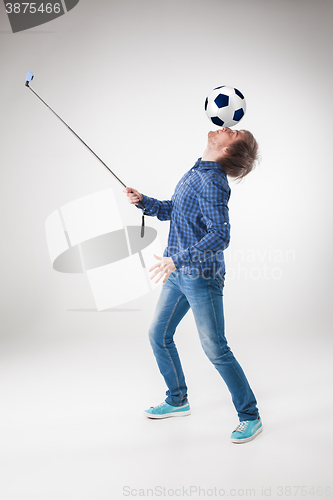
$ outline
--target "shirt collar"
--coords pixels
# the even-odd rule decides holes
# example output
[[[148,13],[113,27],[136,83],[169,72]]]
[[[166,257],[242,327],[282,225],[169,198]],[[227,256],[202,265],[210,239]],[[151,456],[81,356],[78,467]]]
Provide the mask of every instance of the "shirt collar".
[[[217,168],[220,170],[221,170],[221,166],[218,162],[210,161],[203,161],[200,156],[196,162],[193,168],[199,168],[197,167],[206,168]]]

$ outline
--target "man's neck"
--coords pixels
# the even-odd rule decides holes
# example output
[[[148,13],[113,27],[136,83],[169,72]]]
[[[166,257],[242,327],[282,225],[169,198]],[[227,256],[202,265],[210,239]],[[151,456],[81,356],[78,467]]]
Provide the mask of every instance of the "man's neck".
[[[208,148],[207,147],[202,156],[202,161],[207,161],[218,162],[221,160],[221,156],[216,153],[216,151],[213,151]]]

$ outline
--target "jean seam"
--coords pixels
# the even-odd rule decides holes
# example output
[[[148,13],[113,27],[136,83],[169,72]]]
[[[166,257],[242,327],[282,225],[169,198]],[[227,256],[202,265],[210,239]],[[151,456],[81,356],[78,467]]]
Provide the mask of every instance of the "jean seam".
[[[210,282],[208,282],[208,288],[211,299],[212,306],[214,314],[214,316],[216,331],[218,331],[218,328],[216,314],[214,304],[214,300],[213,302],[212,296]],[[244,381],[237,369],[234,365],[232,365],[235,373],[236,373],[239,379],[243,384],[244,382]],[[222,346],[220,342],[220,336],[218,333],[218,340],[221,350],[222,348]],[[249,398],[248,391],[246,391],[247,400],[247,404],[249,404]],[[228,346],[228,342],[226,340],[227,344]]]
[[[180,301],[184,296],[184,294],[179,297],[172,311],[165,329],[163,336],[163,344],[171,363],[173,367],[177,382],[179,391],[181,395],[181,396],[183,400],[183,393],[180,388],[179,379],[177,373],[177,371],[171,356],[166,346],[165,339],[168,328],[172,318]]]
[[[213,298],[212,296],[210,282],[208,282],[208,288],[211,300],[212,308],[213,308],[215,324],[216,332],[218,332],[218,327],[216,314],[214,304]],[[218,342],[221,349],[222,349],[222,346],[220,340],[220,336],[218,333]]]

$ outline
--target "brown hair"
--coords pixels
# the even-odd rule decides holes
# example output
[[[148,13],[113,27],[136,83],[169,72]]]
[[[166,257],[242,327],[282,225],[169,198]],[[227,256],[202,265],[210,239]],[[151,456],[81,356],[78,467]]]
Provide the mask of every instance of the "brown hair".
[[[259,163],[258,144],[251,132],[242,129],[241,138],[235,141],[229,146],[227,148],[228,154],[223,156],[220,162],[222,169],[227,175],[240,181],[255,168],[256,164]]]

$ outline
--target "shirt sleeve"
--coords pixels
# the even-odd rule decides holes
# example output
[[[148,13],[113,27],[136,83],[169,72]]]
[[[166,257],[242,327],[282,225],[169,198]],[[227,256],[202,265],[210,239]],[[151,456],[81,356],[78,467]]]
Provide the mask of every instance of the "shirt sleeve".
[[[142,210],[145,215],[152,216],[156,216],[160,221],[170,220],[172,211],[172,200],[166,200],[162,201],[143,195],[143,199],[141,201],[145,208],[146,209]],[[137,204],[137,208],[141,208]]]
[[[185,250],[174,255],[172,255],[172,259],[177,269],[191,265],[199,262],[203,262],[213,255],[223,251],[228,247],[230,240],[230,229],[228,203],[230,195],[230,189],[227,190],[224,186],[217,181],[212,180],[203,189],[199,196],[198,201],[203,220],[206,226],[206,234],[196,243]]]

